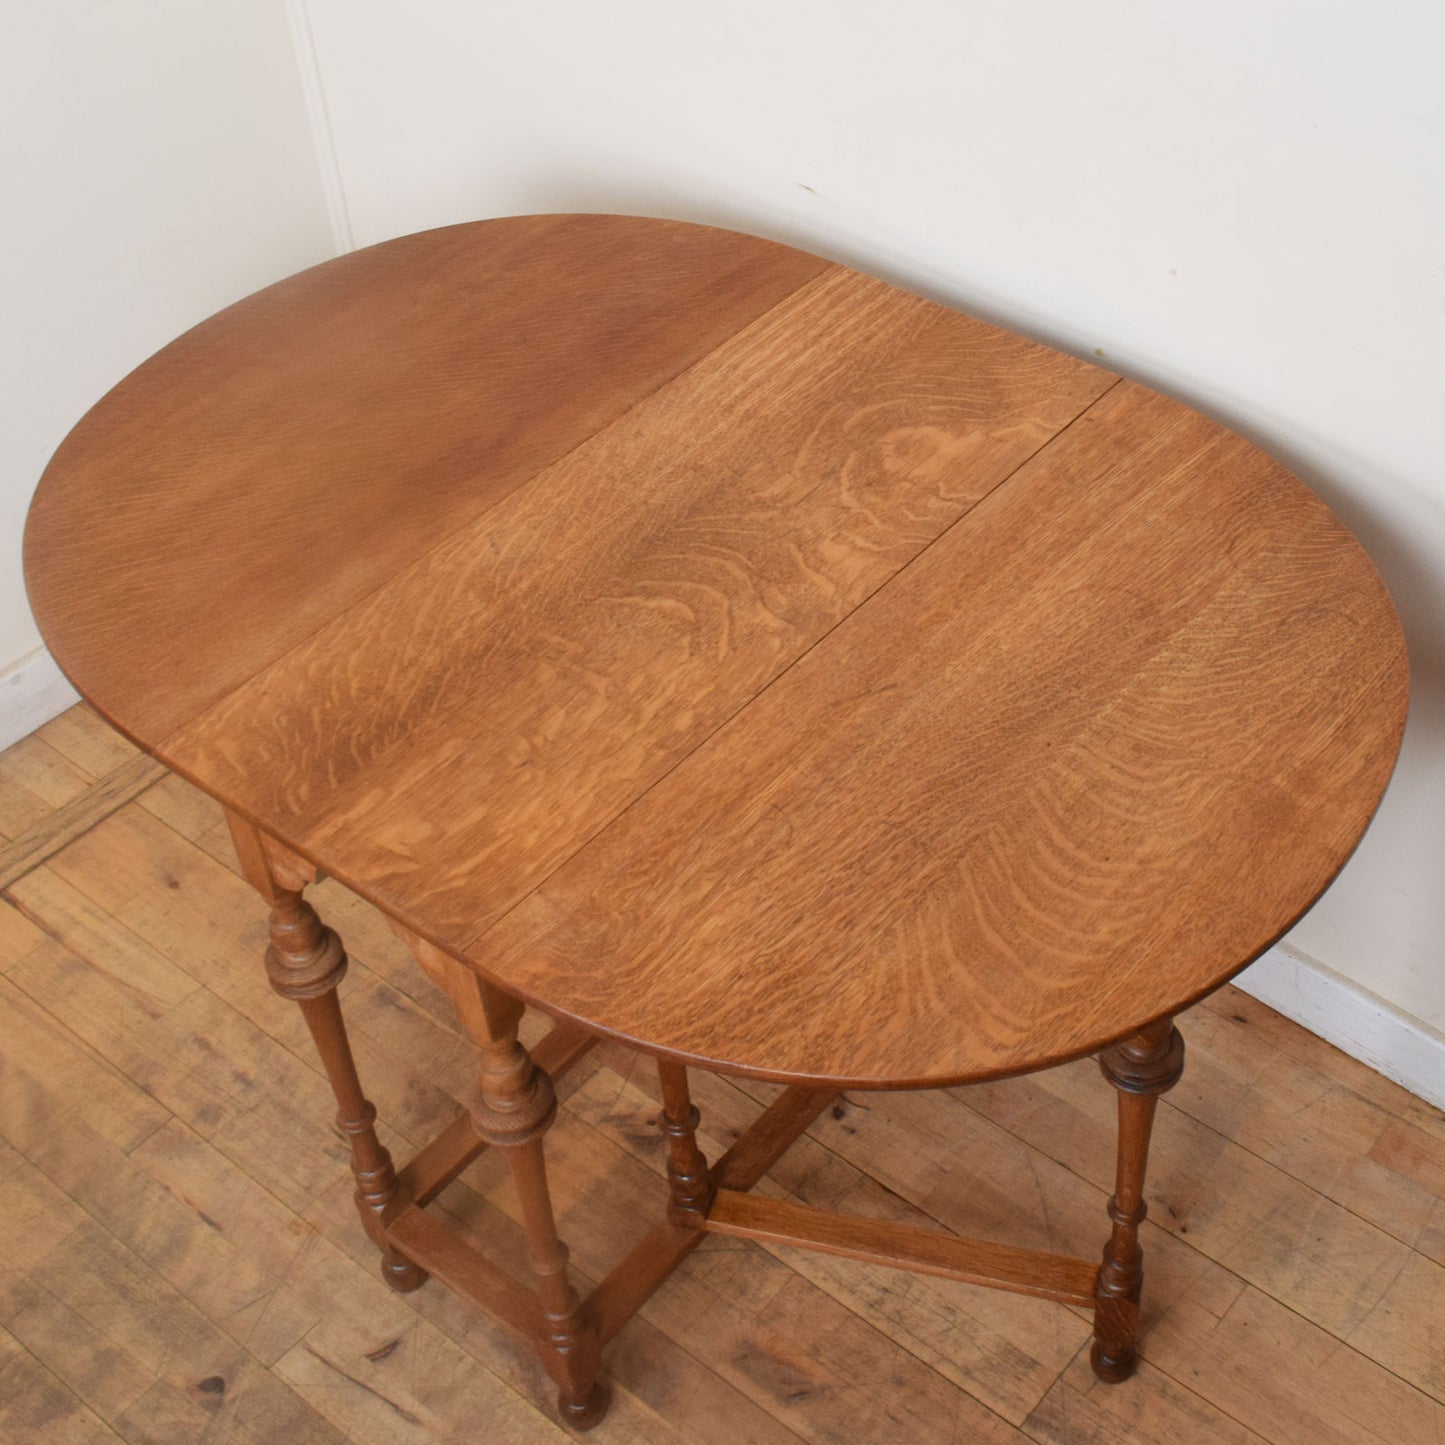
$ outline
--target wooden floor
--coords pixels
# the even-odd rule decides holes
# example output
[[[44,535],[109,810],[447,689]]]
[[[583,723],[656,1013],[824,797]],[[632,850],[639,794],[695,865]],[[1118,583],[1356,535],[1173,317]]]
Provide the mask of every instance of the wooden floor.
[[[386,1290],[356,1220],[330,1098],[296,1010],[264,983],[262,907],[236,875],[217,809],[183,783],[148,764],[83,709],[74,709],[0,757],[0,1260],[0,1441],[521,1442],[565,1439],[532,1359],[436,1283],[404,1298]],[[1133,1382],[1106,1388],[1091,1379],[1084,1314],[1027,1298],[710,1237],[608,1351],[615,1405],[594,1440],[702,1442],[1236,1442],[1445,1442],[1445,1116],[1236,991],[1227,989],[1183,1019],[1190,1066],[1160,1110],[1149,1192],[1144,1363]],[[1027,1246],[1091,1254],[1102,1246],[1112,1155],[1112,1093],[1088,1061],[1032,1078],[944,1093],[850,1096],[784,1159],[763,1189],[810,1203],[956,1228]],[[328,882],[313,897],[348,943],[354,966],[343,991],[361,1068],[395,1154],[404,1157],[454,1114],[474,1065],[444,1005],[373,912]],[[562,1118],[549,1138],[562,1229],[580,1276],[595,1281],[661,1210],[663,1162],[650,1069],[622,1050],[600,1048],[564,1082]],[[511,1269],[522,1270],[516,1209],[496,1160],[487,1155],[437,1203]],[[718,1152],[771,1094],[765,1086],[697,1078],[705,1149]]]

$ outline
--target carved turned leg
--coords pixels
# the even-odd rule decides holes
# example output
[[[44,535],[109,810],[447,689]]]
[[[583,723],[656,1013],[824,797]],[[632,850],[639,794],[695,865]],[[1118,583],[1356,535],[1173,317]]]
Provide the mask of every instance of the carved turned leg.
[[[516,1035],[522,1008],[520,1003],[471,975],[480,998],[486,1029],[477,1040],[481,1050],[481,1102],[473,1117],[479,1134],[492,1146],[504,1150],[519,1197],[542,1320],[540,1353],[545,1366],[559,1386],[559,1410],[564,1421],[578,1429],[586,1429],[600,1421],[609,1401],[606,1387],[600,1380],[600,1341],[595,1320],[586,1312],[567,1275],[568,1250],[557,1234],[545,1169],[542,1138],[556,1116],[556,1100],[550,1077],[535,1065]]]
[[[398,1293],[414,1290],[425,1282],[428,1274],[385,1241],[384,1222],[398,1204],[396,1176],[391,1157],[375,1134],[376,1108],[364,1097],[349,1043],[336,991],[349,962],[337,934],[323,924],[301,891],[314,874],[303,861],[264,841],[259,833],[241,818],[227,814],[243,873],[270,904],[270,941],[264,960],[271,985],[278,993],[299,1003],[338,1104],[337,1124],[348,1139],[357,1205],[363,1225],[382,1253],[382,1276]]]
[[[471,1110],[477,1135],[504,1152],[520,1202],[542,1325],[536,1346],[543,1364],[559,1387],[559,1413],[572,1428],[584,1431],[602,1420],[610,1398],[605,1384],[599,1379],[601,1343],[596,1318],[581,1302],[567,1275],[568,1250],[557,1233],[545,1168],[542,1138],[556,1116],[556,1102],[552,1082],[546,1071],[536,1066],[516,1035],[524,1009],[523,1003],[480,979],[471,969],[393,920],[393,929],[406,943],[425,972],[449,995],[463,1024],[480,1048],[480,1101]]]
[[[1128,1378],[1135,1370],[1139,1306],[1143,1274],[1138,1232],[1147,1212],[1143,1192],[1150,1136],[1158,1096],[1172,1087],[1183,1073],[1184,1041],[1169,1019],[1151,1025],[1137,1035],[1105,1050],[1098,1058],[1102,1072],[1118,1092],[1118,1148],[1115,1192],[1108,1207],[1113,1228],[1097,1278],[1094,1339],[1090,1356],[1095,1375],[1101,1380],[1113,1384]]]
[[[391,1157],[375,1133],[376,1108],[364,1097],[349,1044],[336,991],[348,963],[337,933],[322,925],[315,911],[299,892],[277,888],[270,921],[271,941],[264,960],[273,989],[299,1004],[325,1068],[338,1105],[337,1123],[349,1140],[358,1209],[364,1227],[382,1251],[382,1277],[397,1292],[412,1292],[427,1280],[427,1273],[384,1240],[384,1221],[396,1201],[396,1176]]]
[[[658,1066],[663,1104],[662,1128],[669,1141],[669,1160],[668,1173],[671,1195],[668,1213],[674,1223],[697,1226],[705,1218],[715,1193],[707,1162],[697,1145],[695,1132],[700,1115],[691,1101],[686,1068],[679,1064],[659,1059]]]

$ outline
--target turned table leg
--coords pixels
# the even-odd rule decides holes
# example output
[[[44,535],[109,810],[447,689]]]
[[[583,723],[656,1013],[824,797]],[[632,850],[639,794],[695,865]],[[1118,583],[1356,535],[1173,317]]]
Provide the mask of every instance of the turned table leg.
[[[269,945],[264,958],[271,987],[299,1004],[330,1082],[338,1107],[337,1123],[349,1143],[357,1206],[363,1226],[381,1251],[383,1279],[398,1292],[414,1291],[427,1280],[427,1273],[386,1241],[385,1220],[401,1202],[397,1197],[397,1180],[391,1156],[375,1133],[376,1108],[364,1096],[349,1043],[336,990],[347,969],[348,960],[337,933],[322,924],[314,908],[301,896],[305,880],[270,856],[258,833],[242,820],[228,815],[244,873],[271,904]]]
[[[1090,1358],[1095,1375],[1104,1382],[1116,1383],[1128,1378],[1135,1370],[1139,1307],[1143,1273],[1138,1231],[1147,1213],[1143,1192],[1150,1137],[1158,1096],[1173,1086],[1181,1076],[1184,1062],[1184,1041],[1170,1019],[1150,1025],[1138,1034],[1105,1050],[1099,1057],[1100,1069],[1118,1092],[1118,1145],[1115,1192],[1107,1207],[1113,1228],[1097,1278],[1094,1337]]]
[[[584,1431],[602,1420],[610,1398],[601,1376],[601,1341],[596,1318],[580,1299],[567,1274],[568,1251],[557,1232],[545,1167],[542,1139],[557,1114],[553,1084],[546,1071],[535,1064],[516,1034],[525,1007],[520,1001],[482,980],[468,967],[401,926],[392,924],[423,968],[450,997],[463,1024],[480,1049],[480,1099],[471,1110],[477,1136],[504,1153],[520,1203],[541,1320],[537,1346],[542,1363],[559,1387],[559,1413],[572,1428]]]
[[[695,1140],[700,1115],[691,1101],[686,1068],[681,1064],[659,1059],[658,1068],[663,1105],[662,1128],[669,1142],[668,1174],[670,1190],[669,1217],[677,1224],[698,1224],[705,1216],[716,1192],[706,1161]]]
[[[543,1136],[555,1118],[556,1104],[552,1083],[545,1071],[536,1067],[515,1034],[520,1010],[513,1001],[477,979],[488,1027],[487,1037],[477,1039],[481,1049],[481,1104],[473,1116],[479,1135],[505,1154],[520,1201],[543,1326],[540,1342],[542,1361],[559,1386],[559,1410],[565,1422],[583,1430],[600,1421],[609,1400],[600,1378],[600,1341],[595,1322],[587,1315],[567,1273],[568,1249],[557,1234],[543,1156]]]

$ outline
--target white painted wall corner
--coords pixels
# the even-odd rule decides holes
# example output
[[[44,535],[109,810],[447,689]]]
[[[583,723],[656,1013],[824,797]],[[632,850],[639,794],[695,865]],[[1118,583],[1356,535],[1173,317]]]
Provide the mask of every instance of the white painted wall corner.
[[[356,245],[316,46],[306,0],[287,0],[286,13],[310,126],[311,139],[333,239],[338,256],[354,250]]]
[[[78,701],[79,696],[44,647],[39,647],[0,674],[0,750],[9,747]]]
[[[1274,946],[1233,981],[1244,991],[1437,1107],[1445,1110],[1445,1037],[1421,1020],[1402,1011],[1315,960],[1283,945]]]

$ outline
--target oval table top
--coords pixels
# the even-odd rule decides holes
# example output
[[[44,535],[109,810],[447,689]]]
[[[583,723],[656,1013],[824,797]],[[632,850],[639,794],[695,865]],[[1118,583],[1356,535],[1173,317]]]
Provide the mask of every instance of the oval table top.
[[[765,1078],[887,1088],[950,1084],[1041,1067],[1096,1050],[1214,989],[1273,942],[1321,893],[1357,843],[1386,785],[1404,724],[1408,677],[1400,628],[1375,568],[1331,512],[1273,459],[1218,424],[1144,387],[807,253],[714,228],[618,216],[539,216],[448,227],[355,252],[271,287],[193,329],[128,376],[78,424],[44,473],[26,533],[27,582],[47,644],[83,696],[144,748],[418,933],[544,1009],[664,1054]]]

